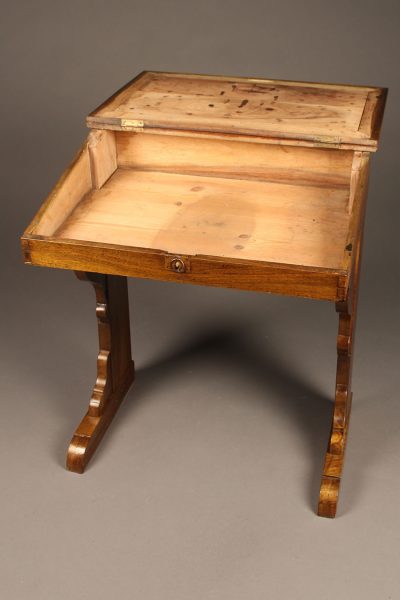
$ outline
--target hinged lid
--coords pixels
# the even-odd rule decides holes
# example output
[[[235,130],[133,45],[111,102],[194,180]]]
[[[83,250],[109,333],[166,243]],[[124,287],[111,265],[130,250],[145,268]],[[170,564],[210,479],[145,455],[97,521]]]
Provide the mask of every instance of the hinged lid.
[[[87,123],[89,127],[123,130],[152,130],[156,129],[250,136],[273,139],[282,144],[321,145],[374,151],[377,147],[387,89],[383,88],[298,82],[274,80],[151,72],[143,72],[88,116]]]

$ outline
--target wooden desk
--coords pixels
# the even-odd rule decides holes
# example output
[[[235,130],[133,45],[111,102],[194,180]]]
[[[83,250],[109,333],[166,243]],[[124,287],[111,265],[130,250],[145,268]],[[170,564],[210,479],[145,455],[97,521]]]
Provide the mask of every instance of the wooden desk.
[[[143,72],[86,118],[91,130],[76,159],[65,172],[21,238],[25,263],[75,270],[79,278],[90,281],[95,289],[100,348],[97,361],[97,378],[87,412],[72,439],[67,455],[67,468],[82,473],[134,378],[130,341],[126,276],[253,290],[333,301],[339,316],[337,375],[333,418],[322,479],[318,515],[335,517],[351,407],[351,372],[364,213],[370,156],[377,148],[387,90],[381,88],[148,72]]]

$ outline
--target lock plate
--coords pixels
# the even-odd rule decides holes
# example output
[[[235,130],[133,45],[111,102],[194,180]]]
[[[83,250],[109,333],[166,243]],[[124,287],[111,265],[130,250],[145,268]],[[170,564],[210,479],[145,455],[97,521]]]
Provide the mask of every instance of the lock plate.
[[[183,274],[190,271],[190,264],[189,257],[180,255],[169,255],[165,257],[165,265],[167,269],[175,273],[179,274]]]

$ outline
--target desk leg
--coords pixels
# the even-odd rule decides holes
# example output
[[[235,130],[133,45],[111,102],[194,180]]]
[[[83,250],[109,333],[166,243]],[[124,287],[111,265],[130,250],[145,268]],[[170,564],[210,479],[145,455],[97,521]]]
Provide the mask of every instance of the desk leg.
[[[357,247],[353,275],[353,279],[348,296],[345,301],[336,303],[336,310],[339,314],[339,326],[337,340],[337,368],[335,398],[331,431],[325,461],[321,484],[318,511],[318,515],[331,518],[335,517],[336,512],[343,466],[350,418],[352,397],[351,387],[352,365],[357,308],[361,239]]]
[[[99,344],[99,352],[97,360],[97,376],[87,412],[74,434],[67,452],[67,469],[79,473],[83,473],[86,466],[111,422],[119,406],[127,392],[134,378],[134,364],[131,357],[128,293],[126,277],[80,272],[76,272],[77,278],[92,283],[96,296],[96,314],[98,322]]]

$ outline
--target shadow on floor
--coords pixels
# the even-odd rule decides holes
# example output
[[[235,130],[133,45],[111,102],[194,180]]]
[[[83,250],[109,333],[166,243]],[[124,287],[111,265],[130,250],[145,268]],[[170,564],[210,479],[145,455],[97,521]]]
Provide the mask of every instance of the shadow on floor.
[[[318,499],[320,481],[331,421],[333,404],[330,398],[322,394],[280,359],[274,347],[270,351],[264,347],[260,349],[253,343],[238,332],[227,330],[213,331],[184,345],[152,364],[137,371],[135,382],[113,423],[110,436],[117,436],[118,424],[123,420],[134,418],[135,409],[143,402],[147,401],[152,391],[166,384],[168,380],[179,377],[180,373],[205,358],[214,360],[221,368],[236,372],[234,376],[251,378],[252,383],[260,388],[260,397],[265,390],[265,403],[274,404],[273,409],[283,414],[285,419],[293,420],[296,428],[300,428],[304,436],[306,451],[310,466],[309,474],[305,479],[304,495],[310,508],[315,511]],[[108,434],[100,446],[91,463],[93,465],[108,446]]]

